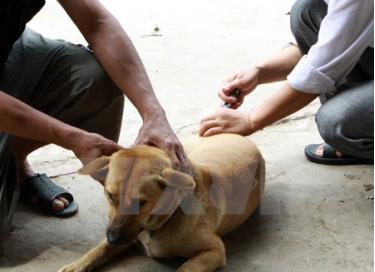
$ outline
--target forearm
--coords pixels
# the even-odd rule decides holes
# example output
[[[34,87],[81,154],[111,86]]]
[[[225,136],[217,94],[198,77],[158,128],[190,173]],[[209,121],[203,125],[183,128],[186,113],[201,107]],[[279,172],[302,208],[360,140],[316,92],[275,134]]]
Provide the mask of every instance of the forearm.
[[[290,87],[288,83],[285,83],[281,89],[276,93],[272,95],[267,99],[259,106],[250,113],[250,121],[252,129],[252,133],[267,126],[299,110],[308,104],[315,99],[319,95],[313,94],[305,93],[295,90]]]
[[[101,24],[98,30],[94,35],[90,36],[91,40],[89,41],[94,53],[105,69],[117,85],[129,99],[138,110],[143,119],[156,113],[163,113],[162,109],[155,95],[154,91],[143,64],[133,44],[114,17],[110,16],[103,24]]]
[[[259,70],[258,84],[270,83],[278,81],[285,80],[287,76],[294,68],[302,57],[300,51],[297,46],[293,45],[289,45],[276,53],[272,56],[257,64],[256,66]]]
[[[68,149],[72,149],[72,140],[78,135],[84,133],[82,130],[72,127],[46,115],[34,109],[13,97],[12,97],[1,91],[0,92],[0,132],[3,132],[28,139],[46,143],[53,143]]]
[[[164,113],[154,93],[152,86],[142,62],[133,44],[114,16],[101,5],[99,1],[78,0],[58,0],[77,26],[93,50],[96,57],[111,78],[136,107],[143,119],[156,115]]]

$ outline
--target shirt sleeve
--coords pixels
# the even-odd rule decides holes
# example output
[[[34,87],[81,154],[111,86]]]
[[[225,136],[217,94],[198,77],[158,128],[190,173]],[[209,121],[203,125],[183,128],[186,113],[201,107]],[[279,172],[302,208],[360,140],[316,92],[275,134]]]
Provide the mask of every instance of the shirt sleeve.
[[[361,56],[367,47],[373,46],[374,24],[373,20],[374,4],[373,0],[330,0],[326,17],[322,20],[317,43],[311,47],[307,55],[303,56],[292,72],[287,78],[291,87],[297,90],[305,92],[318,94],[333,91],[340,85],[346,82],[346,78],[358,62]]]

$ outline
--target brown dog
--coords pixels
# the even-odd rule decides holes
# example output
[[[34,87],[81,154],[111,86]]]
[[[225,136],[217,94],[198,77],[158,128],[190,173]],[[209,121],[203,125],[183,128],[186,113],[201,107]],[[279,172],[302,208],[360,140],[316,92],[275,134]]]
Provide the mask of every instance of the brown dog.
[[[146,146],[141,146],[117,152],[110,157],[104,157],[91,162],[82,169],[81,173],[93,175],[99,180],[101,175],[106,177],[103,183],[110,208],[109,215],[110,219],[107,230],[107,238],[77,261],[61,269],[60,272],[90,271],[115,255],[125,250],[136,241],[142,244],[148,256],[161,258],[184,257],[189,258],[177,271],[182,272],[196,272],[211,271],[226,265],[225,247],[220,237],[236,228],[246,220],[258,206],[264,187],[264,162],[260,153],[254,144],[244,137],[230,134],[224,134],[206,138],[197,138],[183,144],[192,166],[192,175],[185,174],[172,169],[170,161],[165,152],[157,148]]]

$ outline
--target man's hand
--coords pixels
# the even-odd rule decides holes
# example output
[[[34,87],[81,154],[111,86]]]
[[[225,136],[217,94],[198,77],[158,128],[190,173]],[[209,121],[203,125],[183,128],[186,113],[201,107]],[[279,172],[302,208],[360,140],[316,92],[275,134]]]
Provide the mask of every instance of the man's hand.
[[[102,156],[109,156],[123,148],[116,143],[99,135],[100,134],[82,132],[76,136],[71,139],[69,144],[71,149],[75,154],[80,161],[84,164],[86,164],[91,161]]]
[[[189,173],[191,169],[186,155],[182,146],[180,142],[171,128],[165,116],[161,116],[159,115],[151,119],[145,120],[139,132],[139,134],[134,144],[143,144],[155,146],[165,150],[171,159],[174,168],[183,172]]]
[[[253,91],[258,85],[259,69],[257,68],[253,68],[248,70],[244,70],[231,76],[225,80],[221,89],[218,94],[221,99],[226,103],[231,104],[231,108],[236,109],[241,106],[244,100],[244,97]],[[242,91],[237,98],[230,95],[234,89],[238,89]]]
[[[226,109],[222,108],[213,114],[203,119],[201,123],[199,131],[199,135],[205,137],[214,135],[222,133],[230,133],[239,134],[245,136],[250,135],[253,131],[252,123],[251,118],[251,112],[247,111],[239,111],[231,109]]]

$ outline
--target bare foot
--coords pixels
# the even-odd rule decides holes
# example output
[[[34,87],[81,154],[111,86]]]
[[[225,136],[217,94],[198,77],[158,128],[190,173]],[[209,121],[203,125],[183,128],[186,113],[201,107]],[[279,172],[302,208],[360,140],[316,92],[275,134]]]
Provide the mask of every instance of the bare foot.
[[[24,160],[20,161],[18,161],[19,173],[19,178],[21,182],[21,187],[23,182],[27,182],[27,179],[35,175],[35,174],[31,167],[25,158]],[[69,205],[69,201],[65,198],[63,197],[59,197],[54,200],[54,201],[52,205],[52,210],[55,211],[60,211],[62,210]],[[39,199],[36,198],[29,200],[33,203],[37,203],[38,200]]]

